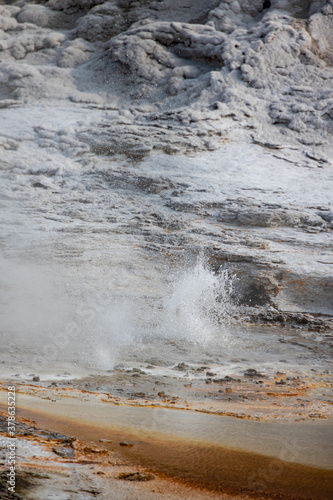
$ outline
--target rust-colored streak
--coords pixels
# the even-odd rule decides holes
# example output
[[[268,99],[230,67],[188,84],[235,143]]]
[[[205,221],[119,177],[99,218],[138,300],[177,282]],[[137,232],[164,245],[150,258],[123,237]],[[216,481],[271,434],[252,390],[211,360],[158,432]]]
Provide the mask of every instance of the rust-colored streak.
[[[274,458],[244,451],[233,450],[219,446],[194,443],[182,438],[163,438],[140,436],[140,432],[124,434],[109,428],[69,421],[65,418],[55,417],[27,409],[19,409],[18,416],[35,421],[38,427],[51,429],[77,438],[89,445],[98,445],[101,438],[113,441],[112,447],[118,456],[124,458],[134,464],[139,464],[157,473],[183,481],[192,486],[210,490],[235,494],[250,495],[251,497],[289,499],[307,499],[330,500],[333,495],[333,471],[292,463]],[[126,438],[135,445],[121,447],[118,443]],[[111,448],[106,444],[104,448]]]

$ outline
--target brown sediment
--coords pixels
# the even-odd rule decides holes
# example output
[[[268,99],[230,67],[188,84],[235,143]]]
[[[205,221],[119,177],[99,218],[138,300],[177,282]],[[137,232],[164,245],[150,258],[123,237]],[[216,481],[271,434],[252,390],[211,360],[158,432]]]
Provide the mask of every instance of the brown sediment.
[[[187,409],[208,413],[232,416],[251,420],[276,419],[287,419],[309,420],[315,418],[329,418],[333,417],[330,395],[332,380],[329,374],[315,373],[299,376],[295,373],[278,373],[268,376],[242,376],[238,378],[233,377],[192,379],[190,384],[173,377],[152,376],[147,374],[133,381],[131,373],[116,372],[109,375],[95,375],[72,381],[58,381],[59,386],[50,386],[48,382],[33,384],[16,384],[17,390],[29,394],[36,394],[40,397],[60,399],[75,396],[94,395],[100,400],[106,403],[133,406]],[[6,383],[0,383],[0,389],[6,390]],[[119,390],[119,377],[121,381],[121,394]],[[167,386],[166,393],[160,389]]]
[[[140,446],[134,447],[123,454],[128,458],[151,469],[182,480],[193,485],[207,488],[215,491],[256,496],[264,496],[268,498],[308,498],[327,499],[332,498],[333,486],[333,472],[290,463],[270,457],[246,452],[240,452],[216,446],[201,446],[183,442],[179,439],[165,441],[140,442]]]
[[[333,488],[333,471],[286,461],[273,457],[205,442],[193,441],[181,437],[166,435],[156,432],[149,433],[131,428],[126,429],[98,422],[98,411],[96,415],[96,420],[89,423],[66,417],[66,409],[61,416],[58,406],[53,415],[48,411],[43,411],[43,402],[41,399],[39,408],[30,409],[26,402],[24,407],[17,407],[19,418],[32,419],[38,427],[47,428],[72,436],[86,443],[80,451],[91,449],[91,445],[100,446],[100,440],[103,439],[103,449],[116,451],[116,455],[137,466],[143,466],[165,477],[176,479],[194,487],[236,495],[265,498],[294,499],[310,499],[327,500],[332,498]],[[133,446],[118,446],[124,440],[130,442]],[[285,459],[292,458],[291,448]],[[81,401],[83,414],[85,403]],[[103,460],[103,454],[100,454],[99,460]],[[104,441],[111,440],[112,445]]]

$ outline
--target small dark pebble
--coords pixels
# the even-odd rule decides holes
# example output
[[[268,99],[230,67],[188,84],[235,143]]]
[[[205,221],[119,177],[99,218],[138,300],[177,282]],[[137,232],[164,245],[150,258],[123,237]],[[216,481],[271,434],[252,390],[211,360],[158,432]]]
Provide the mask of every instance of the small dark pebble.
[[[230,382],[234,380],[235,380],[235,379],[229,376],[225,376],[224,378],[220,379],[213,379],[213,382],[216,383],[221,383]]]
[[[155,479],[155,475],[148,473],[130,472],[132,473],[123,473],[119,474],[118,479],[126,480],[131,481],[147,481]]]
[[[134,443],[126,442],[127,441],[123,441],[119,443],[121,447],[122,446],[125,446],[130,447],[134,446]]]
[[[40,381],[40,377],[38,376],[34,376],[32,380],[36,382]]]
[[[176,367],[175,365],[174,369],[182,371],[186,371],[189,367],[188,365],[183,362],[181,363],[179,363]]]
[[[264,377],[264,375],[258,372],[254,369],[248,369],[244,372],[244,376],[249,377],[260,377],[260,378]]]

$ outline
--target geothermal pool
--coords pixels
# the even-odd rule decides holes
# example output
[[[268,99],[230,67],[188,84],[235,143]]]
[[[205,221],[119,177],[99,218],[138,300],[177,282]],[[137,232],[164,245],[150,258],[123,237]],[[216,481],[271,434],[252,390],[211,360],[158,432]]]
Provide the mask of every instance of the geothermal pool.
[[[110,488],[119,500],[131,497],[152,500],[158,490],[166,500],[191,499],[215,498],[228,490],[233,500],[252,494],[293,498],[331,498],[332,371],[333,294],[332,229],[333,225],[332,122],[332,1],[192,1],[59,0],[40,3],[0,1],[0,357],[1,401],[6,402],[7,385],[16,387],[21,448],[18,469],[27,498],[42,500],[52,491],[60,499],[70,491],[74,500],[100,498],[107,500]],[[182,480],[197,481],[197,467],[201,467],[203,490],[186,490],[161,477],[146,485],[122,483],[116,474],[136,465]],[[108,431],[117,439],[134,438],[134,444],[121,450],[119,469],[111,450],[90,450],[79,440],[95,442]],[[69,449],[53,451],[54,431],[39,432],[49,425],[64,433],[77,433],[77,448],[62,436]],[[5,416],[1,415],[2,439],[6,441]],[[49,479],[39,472],[49,464]],[[42,462],[46,448],[50,464]],[[77,424],[81,412],[87,419]]]

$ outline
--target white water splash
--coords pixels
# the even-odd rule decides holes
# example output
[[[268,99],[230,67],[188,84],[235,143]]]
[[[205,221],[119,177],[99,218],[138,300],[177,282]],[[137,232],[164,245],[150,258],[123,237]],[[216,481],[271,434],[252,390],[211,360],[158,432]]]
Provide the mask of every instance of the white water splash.
[[[6,332],[16,350],[32,349],[34,360],[26,362],[34,370],[45,370],[61,360],[98,369],[112,369],[116,363],[142,349],[153,339],[156,347],[166,341],[178,340],[185,344],[207,345],[213,343],[226,348],[229,342],[228,323],[233,307],[230,298],[233,279],[227,271],[215,275],[201,256],[193,266],[177,272],[162,297],[145,299],[143,281],[142,296],[130,297],[119,296],[119,290],[108,280],[91,285],[65,282],[43,266],[13,262],[1,258],[0,265],[2,272],[2,287],[6,289],[1,306],[3,334]],[[165,269],[159,278],[162,282],[168,273]]]
[[[108,369],[113,368],[114,364],[132,353],[139,351],[152,341],[156,347],[166,341],[181,341],[186,344],[193,344],[204,347],[213,344],[226,349],[231,341],[228,326],[234,306],[231,300],[232,287],[234,278],[227,270],[217,274],[213,273],[203,257],[199,257],[194,267],[180,271],[171,282],[162,301],[156,300],[159,304],[146,303],[142,308],[136,302],[128,303],[121,302],[105,304],[103,308],[99,311],[85,336],[85,358],[89,352],[90,360],[101,368]]]
[[[228,271],[223,271],[219,274],[214,274],[201,256],[193,269],[183,271],[179,278],[173,283],[171,295],[164,300],[163,320],[160,329],[163,336],[180,339],[202,344],[212,341],[219,342],[228,340],[229,335],[227,326],[230,320],[230,314],[233,308],[231,297],[233,278]]]

